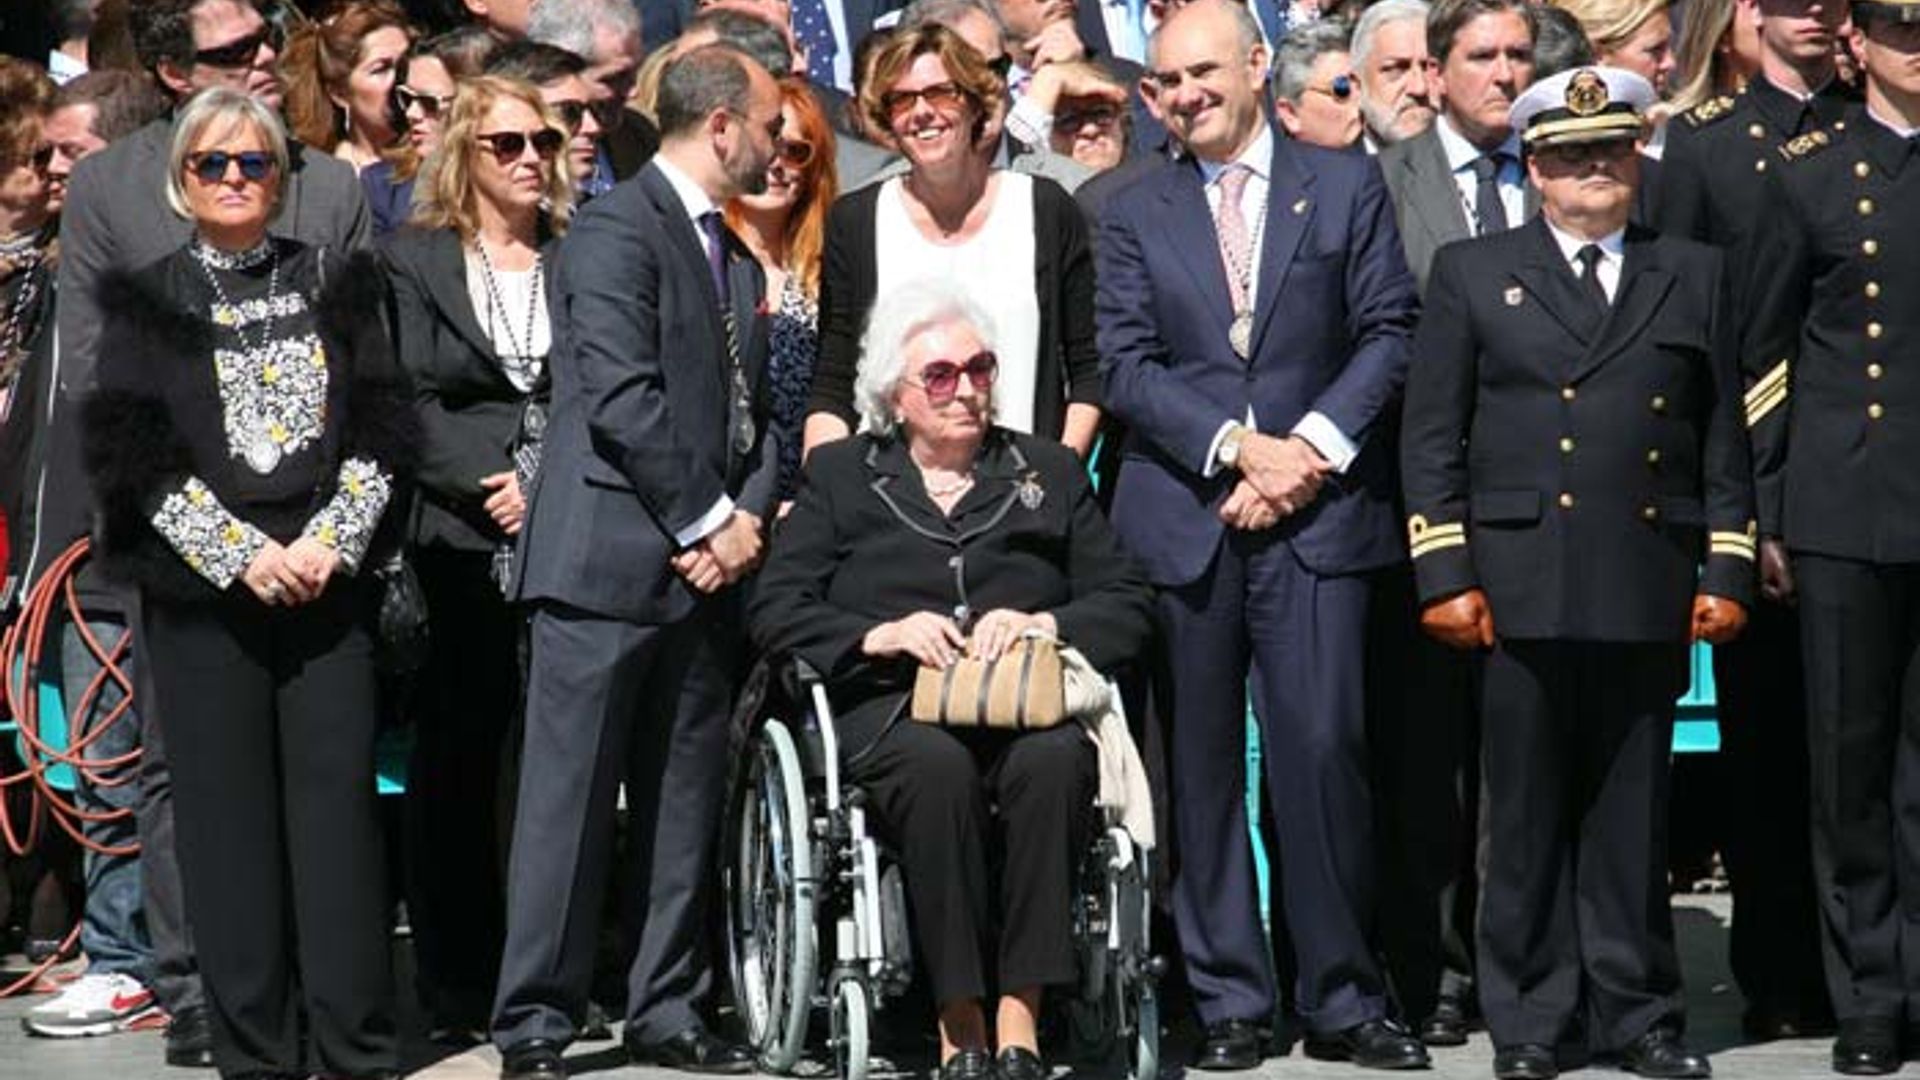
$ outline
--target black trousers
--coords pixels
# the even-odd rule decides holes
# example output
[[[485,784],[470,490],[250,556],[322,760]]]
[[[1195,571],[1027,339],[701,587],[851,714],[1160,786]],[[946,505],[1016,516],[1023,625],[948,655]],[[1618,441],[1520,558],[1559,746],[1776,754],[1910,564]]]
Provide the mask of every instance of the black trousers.
[[[1912,920],[1920,905],[1920,737],[1920,564],[1877,564],[1794,553],[1793,568],[1797,584],[1807,687],[1814,866],[1827,980],[1836,1013],[1843,1019],[1869,1017],[1920,1019],[1920,936]]]
[[[319,601],[294,609],[267,608],[246,596],[207,605],[177,605],[145,597],[142,641],[171,762],[178,845],[187,909],[213,1022],[215,1058],[224,1076],[261,1072],[361,1075],[398,1068],[398,1053],[381,836],[377,819],[373,758],[377,697],[370,639],[363,628],[364,585],[338,577]]]
[[[1073,981],[1077,971],[1071,920],[1072,899],[1093,824],[1098,777],[1093,744],[1078,723],[1026,734],[950,730],[902,720],[849,763],[849,777],[867,793],[877,833],[901,858],[917,949],[923,958],[936,1003]]]
[[[1682,644],[1608,644],[1550,641],[1502,641],[1485,660],[1482,708],[1489,847],[1478,934],[1478,979],[1483,1013],[1495,1046],[1569,1043],[1584,1031],[1586,1046],[1600,1052],[1616,1051],[1657,1024],[1680,1024],[1684,1009],[1666,881],[1666,833],[1673,704],[1685,677],[1686,651]]]
[[[1830,1015],[1819,944],[1819,908],[1814,888],[1809,800],[1808,740],[1798,621],[1793,609],[1763,600],[1755,606],[1745,631],[1736,641],[1714,648],[1714,669],[1721,737],[1721,760],[1728,782],[1721,784],[1723,853],[1731,885],[1734,913],[1729,940],[1729,963],[1751,1012],[1814,1021]]]
[[[165,726],[158,720],[159,706],[143,644],[137,634],[130,654],[141,729],[142,753],[138,768],[140,795],[136,818],[139,834],[143,912],[153,952],[153,983],[151,988],[169,1015],[207,1007],[187,915],[177,840],[172,774],[166,751]]]
[[[405,803],[406,887],[422,1003],[437,1022],[475,1029],[486,1027],[505,934],[505,854],[501,826],[507,734],[522,706],[519,648],[523,619],[505,600],[490,575],[491,553],[424,547],[413,558],[431,616],[431,650],[413,695],[414,740]]]

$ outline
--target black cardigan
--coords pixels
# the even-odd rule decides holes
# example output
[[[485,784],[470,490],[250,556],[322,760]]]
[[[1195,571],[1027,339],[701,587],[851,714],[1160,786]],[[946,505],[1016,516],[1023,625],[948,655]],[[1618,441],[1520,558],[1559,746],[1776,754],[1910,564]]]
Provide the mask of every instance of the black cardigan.
[[[404,378],[393,358],[385,324],[386,282],[376,257],[363,252],[343,257],[279,238],[286,283],[310,296],[329,371],[325,430],[312,449],[290,458],[269,478],[256,477],[232,458],[225,444],[223,408],[213,366],[212,295],[190,249],[183,248],[134,274],[103,278],[99,309],[110,314],[101,335],[97,387],[83,406],[83,451],[98,503],[97,548],[110,575],[134,581],[147,593],[177,602],[207,602],[224,595],[182,559],[150,522],[160,494],[187,474],[199,477],[230,512],[282,544],[297,539],[310,516],[334,496],[341,464],[350,456],[370,457],[392,477],[393,490],[379,529],[360,565],[369,569],[398,542],[398,522],[418,436]],[[225,593],[247,590],[237,577]]]
[[[1072,197],[1048,179],[1032,177],[1036,241],[1034,275],[1040,315],[1040,334],[1036,358],[1041,380],[1034,397],[1034,434],[1055,441],[1062,435],[1068,403],[1099,404],[1099,376],[1093,315],[1094,271],[1086,221]],[[882,183],[874,183],[839,198],[830,212],[821,283],[820,350],[807,412],[836,414],[857,430],[853,391],[861,337],[877,293],[876,212]]]
[[[997,608],[1053,613],[1062,641],[1079,648],[1096,668],[1111,672],[1139,658],[1152,635],[1153,595],[1140,571],[1122,550],[1096,503],[1082,463],[1060,443],[994,428],[976,461],[977,484],[945,515],[932,503],[902,441],[863,435],[822,446],[810,456],[796,505],[776,530],[767,565],[756,580],[748,619],[754,644],[771,655],[802,657],[827,678],[846,753],[856,753],[876,738],[905,701],[917,668],[912,658],[871,659],[861,652],[865,634],[878,624],[924,610],[975,617]]]

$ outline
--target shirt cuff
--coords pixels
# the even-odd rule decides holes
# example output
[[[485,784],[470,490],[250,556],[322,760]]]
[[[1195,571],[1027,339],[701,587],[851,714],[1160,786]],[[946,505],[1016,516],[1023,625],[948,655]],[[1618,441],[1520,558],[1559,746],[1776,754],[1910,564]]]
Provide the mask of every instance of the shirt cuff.
[[[1230,419],[1223,422],[1210,442],[1206,456],[1202,464],[1201,475],[1203,479],[1210,479],[1226,468],[1220,457],[1220,452],[1229,433],[1237,426],[1242,426],[1240,421]]]
[[[730,497],[723,494],[701,518],[675,534],[676,543],[683,549],[692,547],[724,525],[736,507]]]
[[[356,457],[345,460],[339,470],[336,490],[332,498],[305,526],[301,536],[314,539],[337,552],[345,572],[356,573],[392,494],[392,479],[370,459]]]
[[[165,495],[150,521],[155,529],[194,571],[221,590],[227,588],[250,564],[269,539],[261,530],[231,514],[199,477],[188,477],[182,485]]]
[[[1024,144],[1034,147],[1045,147],[1049,145],[1051,132],[1054,124],[1054,116],[1040,107],[1030,95],[1022,97],[1014,103],[1005,120],[1005,127],[1009,134]]]
[[[1293,428],[1291,433],[1309,443],[1333,468],[1335,472],[1344,474],[1358,453],[1358,448],[1333,422],[1320,412],[1314,411],[1305,415]]]

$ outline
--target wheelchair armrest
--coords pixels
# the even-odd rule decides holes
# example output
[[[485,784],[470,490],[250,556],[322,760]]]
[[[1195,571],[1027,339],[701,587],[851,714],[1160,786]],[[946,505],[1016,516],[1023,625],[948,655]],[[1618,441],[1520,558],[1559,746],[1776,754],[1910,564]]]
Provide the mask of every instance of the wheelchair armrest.
[[[791,675],[800,687],[809,687],[814,684],[823,682],[825,677],[804,658],[796,656],[791,659]]]

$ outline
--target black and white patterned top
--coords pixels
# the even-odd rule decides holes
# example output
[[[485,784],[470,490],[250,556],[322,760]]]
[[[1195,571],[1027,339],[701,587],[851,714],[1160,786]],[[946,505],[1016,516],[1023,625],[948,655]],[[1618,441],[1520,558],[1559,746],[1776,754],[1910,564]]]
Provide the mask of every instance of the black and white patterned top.
[[[767,378],[774,421],[790,434],[781,447],[778,499],[792,499],[800,472],[801,434],[819,346],[817,298],[809,297],[796,276],[788,274],[769,324],[769,354]]]

